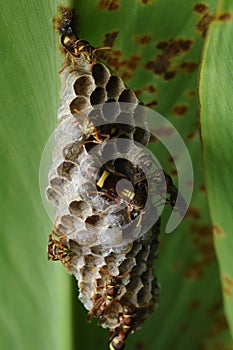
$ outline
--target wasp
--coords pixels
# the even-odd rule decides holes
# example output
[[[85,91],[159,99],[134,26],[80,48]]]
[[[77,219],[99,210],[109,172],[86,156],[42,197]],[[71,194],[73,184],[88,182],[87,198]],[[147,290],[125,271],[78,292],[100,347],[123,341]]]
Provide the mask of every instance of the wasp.
[[[109,131],[111,133],[102,132],[102,130],[100,130],[100,127],[94,125],[94,123],[85,113],[80,110],[76,108],[72,111],[76,114],[74,114],[75,119],[74,124],[78,122],[80,130],[81,130],[82,136],[84,139],[80,146],[83,146],[89,143],[92,144],[90,143],[98,144],[103,142],[109,140],[114,130],[112,127]],[[95,116],[96,119],[99,116]]]
[[[71,257],[72,252],[70,249],[63,245],[63,243],[67,235],[64,234],[57,239],[54,238],[54,236],[58,236],[58,230],[55,225],[52,231],[52,232],[49,236],[48,235],[49,239],[47,250],[47,254],[48,260],[51,260],[56,261],[60,260],[65,267],[67,267],[67,266],[72,259],[74,257]]]
[[[106,46],[95,48],[89,44],[89,42],[85,40],[81,39],[80,39],[75,35],[71,33],[72,34],[63,33],[61,36],[60,40],[61,44],[66,52],[67,52],[68,56],[71,56],[72,62],[74,66],[74,62],[75,58],[79,58],[82,57],[84,58],[86,62],[91,63],[89,64],[95,63],[96,59],[95,53],[98,51],[102,50],[111,49],[111,47]]]
[[[123,305],[123,309],[122,313],[119,314],[119,318],[120,326],[115,329],[113,334],[112,335],[109,340],[109,349],[112,350],[121,350],[125,347],[126,340],[129,334],[134,332],[135,328],[135,322],[137,314],[137,309],[144,308],[150,306],[150,304],[140,306],[136,306],[132,303],[128,303]]]
[[[139,227],[141,223],[143,214],[144,212],[144,207],[147,199],[148,189],[146,184],[142,183],[136,183],[133,189],[132,189],[128,187],[126,182],[125,188],[123,185],[118,192],[119,197],[125,202],[128,208],[128,217],[132,220],[133,220],[137,217],[138,217],[138,221],[135,227]]]
[[[106,46],[95,48],[89,44],[89,42],[85,40],[81,39],[80,39],[75,35],[72,32],[71,34],[63,33],[61,36],[60,40],[61,44],[64,49],[66,53],[66,57],[62,68],[59,72],[60,73],[64,70],[71,57],[71,61],[73,68],[72,72],[74,69],[75,71],[75,59],[79,58],[83,58],[88,64],[91,64],[91,68],[93,67],[96,62],[96,56],[95,54],[97,51],[111,49],[111,47]]]
[[[114,306],[116,303],[120,303],[119,299],[117,297],[121,294],[122,290],[122,279],[126,275],[132,271],[130,270],[127,271],[121,275],[115,276],[110,275],[108,271],[104,268],[101,268],[102,271],[110,276],[110,280],[107,282],[105,282],[104,291],[103,295],[95,297],[95,302],[93,308],[88,312],[87,317],[87,321],[90,322],[92,321],[93,317],[100,317],[100,324],[104,322],[108,316],[108,315],[112,313]]]
[[[115,174],[112,172],[107,171],[109,170],[103,170],[102,174],[97,178],[96,186],[102,191],[98,192],[103,195],[112,200],[114,200],[120,203],[120,201],[118,201],[118,196],[116,192],[116,185],[120,178]]]
[[[76,34],[75,34],[77,26],[77,19],[75,13],[75,11],[68,7],[59,6],[59,10],[61,17],[59,18],[55,17],[54,20],[57,30],[60,35],[60,42],[63,48],[67,55],[65,61],[64,65],[60,72],[64,70],[66,64],[70,57],[72,61],[73,67],[75,66],[75,59],[78,58],[83,57],[85,61],[91,64],[95,63],[96,59],[95,52],[102,50],[110,49],[112,48],[107,46],[95,48],[90,45],[88,41],[78,38]]]
[[[103,170],[96,183],[96,184],[101,190],[99,193],[115,201],[119,204],[123,202],[127,205],[128,209],[128,216],[132,219],[139,214],[139,220],[137,224],[137,228],[140,224],[142,219],[143,210],[147,199],[148,189],[147,182],[145,178],[135,180],[134,173],[138,171],[131,165],[133,164],[128,164],[127,172],[129,172],[129,167],[131,167],[130,176],[130,180],[128,174],[120,173],[114,169],[110,167],[106,166],[107,170]]]
[[[126,341],[127,337],[129,334],[134,332],[134,324],[136,316],[136,309],[137,307],[130,303],[125,305],[124,304],[123,311],[119,316],[120,326],[116,328],[116,329],[113,334],[110,338],[109,343],[109,349],[112,350],[121,350],[124,348]]]

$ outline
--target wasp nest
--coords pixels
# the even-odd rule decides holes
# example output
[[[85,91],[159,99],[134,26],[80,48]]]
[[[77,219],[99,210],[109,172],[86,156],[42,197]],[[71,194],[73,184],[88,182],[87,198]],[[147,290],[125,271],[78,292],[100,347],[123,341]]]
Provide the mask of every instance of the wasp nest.
[[[158,203],[149,198],[149,184],[147,180],[147,172],[152,176],[158,173],[144,149],[148,144],[150,136],[145,120],[145,116],[134,93],[126,87],[121,78],[114,74],[102,63],[93,61],[94,49],[85,41],[70,36],[62,38],[63,45],[68,53],[68,57],[60,74],[62,83],[58,116],[58,124],[54,134],[56,144],[51,167],[48,177],[49,183],[46,193],[48,200],[54,205],[55,211],[54,229],[49,238],[48,255],[50,259],[61,260],[69,272],[77,278],[79,290],[79,298],[89,312],[87,316],[88,321],[97,316],[101,325],[111,329],[110,349],[122,349],[126,336],[137,328],[141,327],[148,314],[153,311],[157,304],[160,290],[157,280],[153,273],[153,264],[158,252],[158,236],[160,227],[159,220],[153,221],[154,216],[159,216]],[[157,189],[159,200],[164,197],[164,192]],[[149,230],[144,230],[146,224]]]

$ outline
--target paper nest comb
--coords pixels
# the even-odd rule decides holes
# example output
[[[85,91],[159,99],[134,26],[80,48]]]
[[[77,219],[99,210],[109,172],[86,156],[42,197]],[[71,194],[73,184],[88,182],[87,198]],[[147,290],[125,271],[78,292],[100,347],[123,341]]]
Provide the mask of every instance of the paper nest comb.
[[[51,167],[48,177],[49,185],[46,191],[47,198],[55,207],[54,232],[58,238],[59,247],[65,247],[68,253],[63,260],[56,245],[52,247],[68,271],[77,278],[79,290],[79,298],[88,311],[88,320],[98,316],[102,327],[109,328],[112,333],[111,349],[115,349],[115,340],[119,349],[123,348],[126,336],[141,326],[147,317],[157,306],[160,289],[156,277],[153,273],[154,261],[158,253],[158,236],[160,229],[159,219],[147,232],[142,231],[143,223],[151,221],[151,209],[155,216],[157,212],[157,206],[147,198],[148,185],[141,168],[153,171],[143,149],[149,142],[150,134],[146,126],[145,117],[141,112],[138,99],[132,91],[127,88],[121,78],[111,72],[102,62],[88,62],[84,54],[67,59],[60,75],[62,83],[58,113],[58,123],[54,135],[56,144]],[[126,319],[124,313],[127,306],[134,307],[130,319],[130,327],[126,328]]]

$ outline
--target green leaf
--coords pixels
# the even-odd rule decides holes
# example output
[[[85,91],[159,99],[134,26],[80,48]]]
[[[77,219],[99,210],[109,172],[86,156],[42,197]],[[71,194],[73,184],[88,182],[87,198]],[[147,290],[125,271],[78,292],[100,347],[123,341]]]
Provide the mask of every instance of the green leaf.
[[[71,349],[72,345],[71,323],[70,280],[64,270],[56,264],[48,263],[46,254],[47,236],[52,227],[42,205],[39,188],[39,167],[41,155],[45,144],[56,123],[56,113],[58,101],[59,78],[57,73],[59,68],[57,46],[57,38],[52,29],[52,18],[58,5],[54,2],[22,1],[12,1],[2,2],[0,18],[1,46],[1,74],[0,78],[1,90],[1,114],[0,123],[1,145],[0,155],[1,167],[1,253],[0,257],[1,271],[1,282],[0,301],[1,305],[0,330],[1,348],[10,350],[41,349],[45,350],[58,349]]]
[[[233,226],[233,208],[232,195],[233,191],[232,172],[232,159],[233,139],[232,116],[233,106],[232,102],[233,90],[233,73],[231,67],[231,63],[233,55],[233,49],[231,43],[232,39],[233,27],[232,16],[233,6],[231,1],[222,1],[218,9],[216,20],[211,24],[207,41],[205,46],[200,81],[201,120],[205,167],[207,188],[208,192],[208,200],[213,224],[215,245],[220,267],[221,278],[225,308],[232,334],[233,334],[233,267],[232,262],[233,240],[232,228]]]

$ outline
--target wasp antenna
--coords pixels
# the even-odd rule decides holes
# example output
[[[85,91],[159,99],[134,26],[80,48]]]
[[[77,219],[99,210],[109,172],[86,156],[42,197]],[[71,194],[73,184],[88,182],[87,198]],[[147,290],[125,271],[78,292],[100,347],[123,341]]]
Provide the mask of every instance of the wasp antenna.
[[[95,51],[106,50],[110,50],[113,48],[109,46],[103,46],[105,47],[100,47],[93,49],[93,53],[97,52]]]

